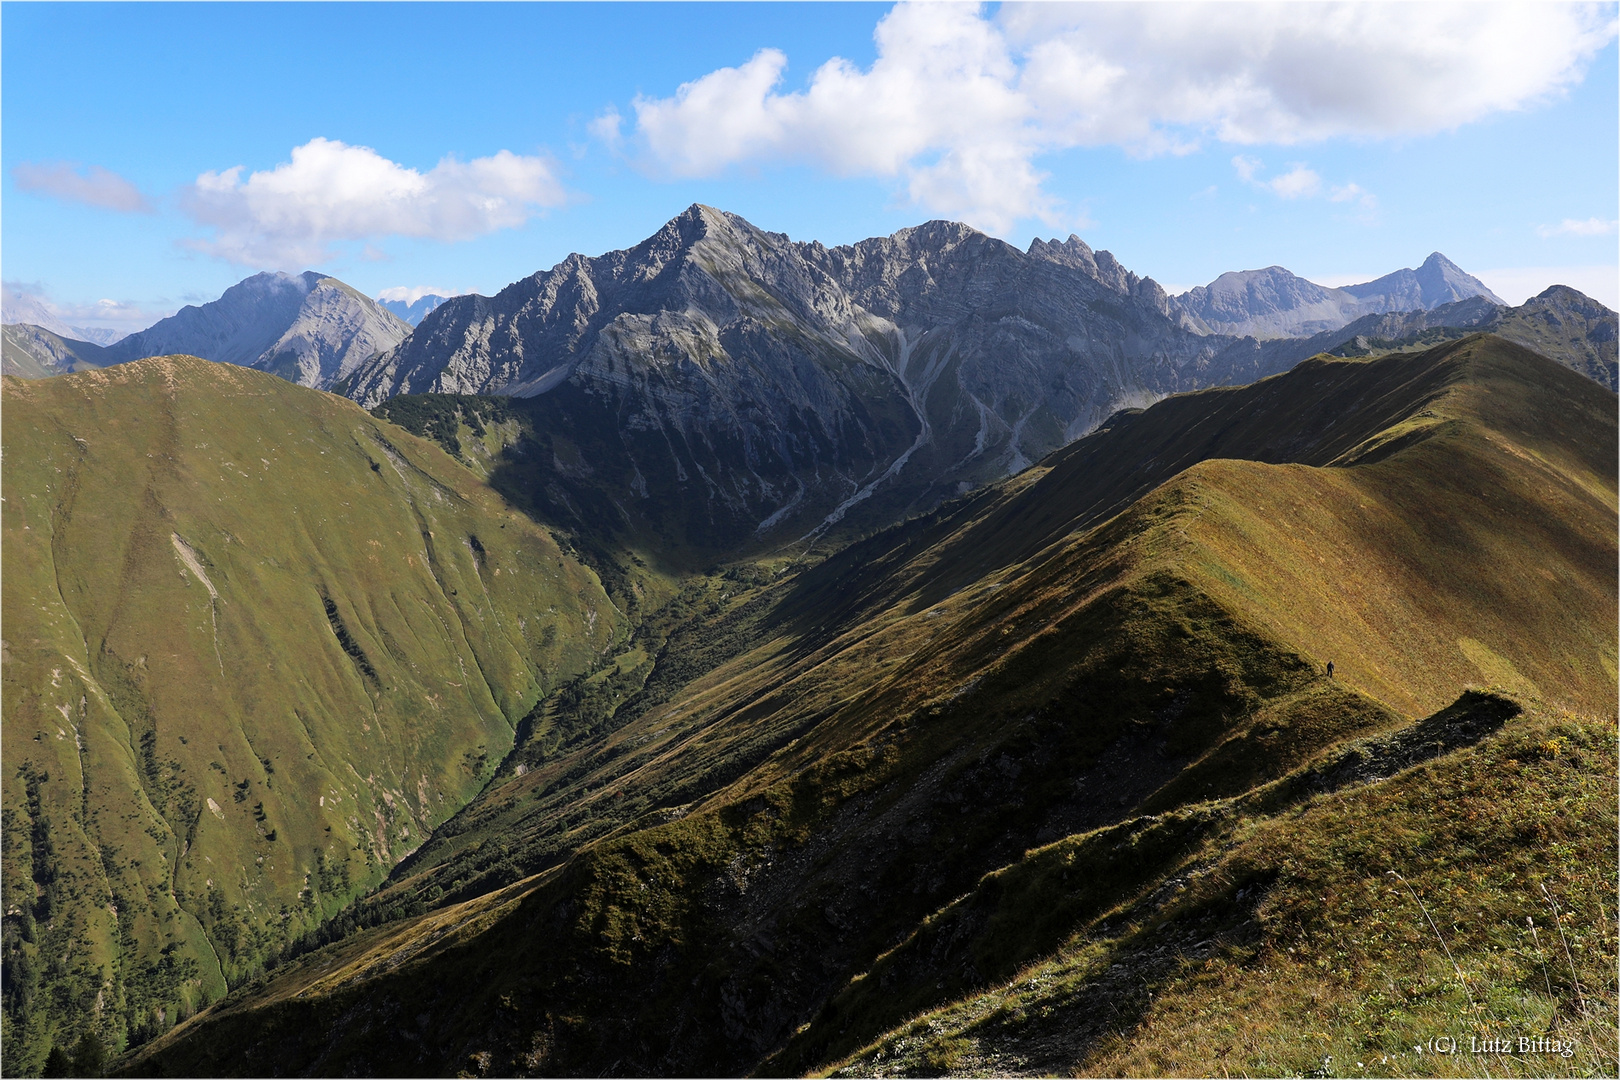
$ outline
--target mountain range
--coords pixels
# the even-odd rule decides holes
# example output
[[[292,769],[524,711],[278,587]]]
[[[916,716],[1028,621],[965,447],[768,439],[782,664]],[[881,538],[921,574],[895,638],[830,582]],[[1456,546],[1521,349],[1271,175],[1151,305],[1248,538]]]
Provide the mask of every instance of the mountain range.
[[[1425,311],[1478,296],[1499,307],[1508,306],[1477,278],[1470,276],[1437,251],[1416,270],[1406,268],[1362,284],[1331,288],[1314,284],[1277,265],[1260,270],[1224,273],[1207,286],[1195,288],[1173,299],[1174,306],[1188,316],[1191,324],[1207,332],[1266,338],[1303,337],[1336,330],[1363,316],[1397,312]]]
[[[708,302],[699,296],[666,295],[651,283],[671,256],[655,237],[634,249],[590,259],[577,255],[482,302],[486,305],[539,304],[530,321],[562,318],[561,304],[584,329],[575,338],[536,337],[537,326],[501,327],[502,341],[456,342],[454,328],[431,328],[401,359],[383,359],[448,298],[392,289],[373,302],[339,281],[316,274],[259,274],[236,285],[217,301],[190,309],[115,343],[112,334],[67,328],[37,299],[8,291],[4,371],[32,378],[172,352],[269,369],[304,385],[346,388],[371,405],[393,390],[433,385],[462,392],[538,394],[578,367],[600,331],[619,316],[675,314],[677,304]],[[1089,365],[1119,368],[1101,389],[1116,400],[1260,376],[1311,353],[1297,346],[1371,315],[1436,311],[1476,297],[1505,308],[1485,285],[1436,252],[1416,270],[1404,269],[1360,285],[1326,289],[1279,268],[1223,274],[1216,281],[1175,298],[1073,235],[1063,242],[1036,239],[1025,254],[1031,259],[1058,264],[1137,308],[1166,317],[1173,326],[1117,326],[1080,307],[1093,301],[1061,281],[1049,282],[1045,309],[1064,309],[1055,328],[1071,351],[1089,356]],[[770,247],[787,260],[744,260],[745,293],[794,297],[809,335],[863,341],[868,352],[893,348],[880,331],[868,342],[865,328],[838,325],[840,318],[873,316],[916,333],[940,320],[1022,302],[995,292],[1013,284],[988,274],[957,298],[957,316],[928,305],[951,289],[949,267],[940,283],[922,284],[935,269],[1000,246],[977,234],[982,243],[930,242],[967,228],[943,221],[832,251],[760,231],[736,216],[696,205],[663,230],[718,250],[730,242],[717,222],[729,220],[730,239]],[[1604,307],[1567,291],[1597,314],[1576,316],[1592,324],[1587,336],[1522,332],[1516,339],[1599,378],[1613,363],[1603,355]],[[974,472],[996,472],[978,447],[998,427],[1030,422],[1003,400],[988,403],[990,427],[975,435]],[[893,284],[876,300],[849,273],[882,248]],[[1060,404],[1054,419],[1069,437],[1107,412],[1102,401]],[[526,296],[581,269],[607,295]],[[1050,447],[1050,438],[1022,439],[1022,428],[1004,462],[1028,461]],[[975,390],[951,408],[978,413],[986,396]],[[746,408],[768,414],[771,425],[792,420],[770,412],[777,403],[749,400]],[[713,310],[704,316],[718,327],[732,316]],[[1440,314],[1427,324],[1457,324],[1458,315]],[[499,314],[476,325],[493,331],[502,320]],[[1233,346],[1242,337],[1256,338],[1263,347]],[[367,362],[390,373],[359,372]],[[1136,370],[1157,364],[1178,370]],[[1188,354],[1202,357],[1186,371]],[[714,238],[696,236],[715,225]],[[1087,322],[1085,335],[1068,332]],[[1210,339],[1189,345],[1188,335]]]
[[[1317,358],[1247,387],[1205,389],[1124,413],[1028,469],[808,564],[757,561],[693,583],[674,624],[646,620],[617,658],[532,711],[493,781],[367,899],[294,957],[124,1060],[123,1074],[787,1075],[1206,1071],[1212,1053],[1177,1032],[1243,1025],[1222,1059],[1229,1071],[1309,1072],[1327,1058],[1379,1050],[1407,1072],[1424,1064],[1406,1034],[1468,1015],[1470,988],[1488,987],[1498,1020],[1574,1039],[1590,1018],[1574,986],[1606,986],[1614,950],[1597,907],[1613,881],[1616,434],[1613,396],[1594,382],[1495,336],[1474,335],[1424,351],[1359,360]],[[1559,905],[1572,950],[1555,986],[1520,934],[1544,902],[1519,881],[1533,873]],[[1413,896],[1447,927],[1442,954]]]
[[[590,259],[577,255],[490,298],[463,295],[441,305],[400,345],[371,359],[336,389],[369,406],[410,393],[502,394],[535,399],[536,428],[574,447],[546,451],[559,476],[586,467],[624,480],[637,499],[624,512],[633,521],[657,491],[673,502],[650,526],[698,544],[728,546],[751,536],[766,542],[839,524],[849,515],[866,522],[919,508],[1014,471],[1087,430],[1118,408],[1211,383],[1246,382],[1267,373],[1254,349],[1184,330],[1171,319],[1162,289],[1121,271],[1111,278],[1042,252],[1030,255],[959,224],[937,222],[845,248],[795,243],[717,210],[696,205],[638,247]]]
[[[489,297],[459,296],[436,309],[395,350],[377,355],[336,389],[372,407],[403,393],[501,394],[534,400],[522,408],[553,445],[534,444],[520,466],[531,473],[553,462],[547,481],[526,481],[524,489],[566,488],[583,498],[578,459],[638,496],[614,512],[630,528],[726,547],[751,533],[763,542],[839,527],[859,530],[1015,471],[1096,425],[1116,410],[1202,386],[1250,382],[1322,350],[1317,340],[1266,340],[1210,333],[1199,315],[1081,240],[1035,241],[1026,253],[952,222],[936,222],[839,249],[796,243],[713,208],[694,206],[639,247],[594,258],[577,256]],[[1401,271],[1344,293],[1346,309],[1381,311],[1394,304],[1433,305],[1484,287],[1437,254],[1416,271]],[[1271,278],[1317,289],[1279,269]],[[665,493],[666,507],[648,505],[650,491]],[[740,455],[716,449],[722,441],[744,448]]]
[[[120,1075],[1217,1072],[1178,1032],[1267,1018],[1221,1052],[1220,1071],[1309,1073],[1379,1048],[1412,1073],[1411,1033],[1461,1022],[1479,986],[1502,1022],[1573,1038],[1613,1010],[1614,944],[1598,905],[1613,882],[1617,462],[1613,312],[1559,286],[1515,309],[1481,296],[1361,317],[1306,339],[1224,335],[1078,237],[1017,248],[946,221],[838,248],[799,243],[698,205],[634,249],[566,261],[491,296],[452,297],[413,329],[332,278],[262,274],[149,330],[135,351],[199,341],[218,355],[116,359],[33,326],[5,327],[46,378],[5,378],[4,620],[3,1035],[8,1073],[93,1071],[102,1045]],[[1521,940],[1535,879],[1565,908],[1570,961],[1555,979]],[[1453,960],[1443,962],[1408,901],[1439,911]],[[1580,1069],[1609,1069],[1587,1035]]]

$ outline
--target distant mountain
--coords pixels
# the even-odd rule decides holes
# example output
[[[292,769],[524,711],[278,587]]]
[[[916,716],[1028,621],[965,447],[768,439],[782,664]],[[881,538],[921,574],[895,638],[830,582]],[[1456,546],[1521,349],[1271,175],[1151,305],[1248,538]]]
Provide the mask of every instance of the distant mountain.
[[[581,494],[582,487],[608,491],[625,526],[706,546],[808,532],[849,520],[883,523],[1024,467],[1124,407],[1201,386],[1247,382],[1269,373],[1253,343],[1197,335],[1176,322],[1163,289],[1076,240],[1019,250],[959,223],[938,221],[841,248],[794,242],[720,210],[695,205],[640,245],[594,258],[578,255],[490,296],[455,296],[436,309],[398,346],[362,365],[338,390],[371,407],[398,394],[445,393],[533,396],[533,430],[543,434],[512,467],[531,470],[531,488]]]
[[[0,373],[25,378],[41,378],[66,372],[84,370],[104,366],[104,347],[90,342],[61,336],[43,327],[26,322],[3,325],[3,343],[0,347]]]
[[[1260,339],[1307,336],[1335,330],[1365,315],[1399,311],[1425,310],[1478,296],[1500,306],[1505,303],[1480,282],[1436,251],[1417,270],[1403,269],[1367,283],[1331,289],[1308,281],[1277,265],[1261,270],[1224,273],[1208,286],[1199,287],[1172,299],[1171,304],[1189,317],[1189,324],[1210,333],[1254,336]]]
[[[261,272],[229,288],[217,301],[190,307],[116,343],[105,354],[107,363],[119,363],[148,356],[186,354],[268,371],[301,385],[326,389],[378,352],[392,348],[407,336],[411,327],[375,302],[337,279],[312,272],[295,275]]]
[[[83,341],[100,346],[110,345],[124,335],[117,330],[70,325],[58,317],[54,310],[37,296],[20,292],[7,285],[3,292],[3,313],[0,317],[6,325],[25,323],[41,328],[61,338]]]
[[[1417,270],[1402,269],[1364,284],[1346,286],[1341,290],[1368,304],[1377,304],[1387,311],[1430,309],[1445,304],[1480,296],[1498,305],[1506,306],[1505,302],[1480,281],[1462,270],[1440,253],[1434,251]]]
[[[425,294],[411,301],[378,297],[378,303],[383,307],[409,324],[413,328],[419,324],[425,316],[446,301],[449,297],[433,294]]]

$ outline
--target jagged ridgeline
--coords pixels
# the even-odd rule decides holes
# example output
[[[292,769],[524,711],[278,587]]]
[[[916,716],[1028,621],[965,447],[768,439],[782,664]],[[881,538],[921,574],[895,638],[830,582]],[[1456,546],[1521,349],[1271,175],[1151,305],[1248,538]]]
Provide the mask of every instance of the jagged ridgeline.
[[[591,572],[444,452],[346,402],[258,371],[186,357],[165,357],[36,382],[4,380],[4,1029],[7,1073],[36,1075],[48,1053],[92,1031],[115,1051],[155,1034],[260,970],[265,958],[372,886],[484,785],[511,745],[514,727],[541,695],[590,667],[623,636],[623,619]]]
[[[453,297],[426,316],[409,338],[367,361],[333,388],[373,408],[401,394],[498,394],[529,401],[519,409],[527,436],[490,479],[503,490],[528,493],[542,512],[642,539],[641,548],[717,562],[742,550],[780,544],[833,525],[843,537],[873,530],[1015,471],[1094,426],[1119,407],[1202,386],[1249,381],[1292,364],[1231,337],[1197,335],[1179,324],[1162,289],[1076,239],[1023,251],[958,223],[938,221],[845,247],[795,242],[711,207],[693,206],[638,246],[592,258],[577,255],[489,296]]]
[[[564,738],[568,694],[534,714],[507,768],[388,884],[379,903],[439,905],[313,951],[150,1044],[120,1067],[132,1074],[778,1075],[848,1067],[853,1073],[1311,1073],[1329,1056],[1403,1074],[1435,1067],[1410,1051],[1417,1033],[1473,1022],[1470,994],[1500,1022],[1585,1044],[1570,1070],[1613,1072],[1615,942],[1612,921],[1616,665],[1616,416],[1611,392],[1529,351],[1483,334],[1431,350],[1364,360],[1317,359],[1251,386],[1182,395],[1112,421],[1027,471],[858,543],[795,575],[716,584],[658,649],[635,642],[602,674],[639,672],[645,689]],[[1524,923],[1560,924],[1571,962],[1543,967]],[[1418,902],[1444,927],[1448,962]]]

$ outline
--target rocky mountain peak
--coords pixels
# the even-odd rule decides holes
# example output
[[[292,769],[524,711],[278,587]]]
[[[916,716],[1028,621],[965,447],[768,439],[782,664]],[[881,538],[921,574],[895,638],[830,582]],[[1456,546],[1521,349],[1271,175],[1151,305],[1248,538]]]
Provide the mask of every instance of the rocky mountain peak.
[[[832,248],[761,230],[739,216],[699,204],[691,206],[635,247],[589,258],[575,255],[484,300],[466,296],[442,305],[401,345],[366,364],[344,391],[368,407],[399,393],[494,393],[536,399],[537,428],[585,447],[598,474],[616,462],[630,489],[664,502],[620,506],[627,519],[660,531],[675,522],[652,519],[678,505],[691,534],[807,531],[880,506],[926,506],[1026,464],[1130,402],[1231,377],[1229,364],[1253,365],[1255,353],[1215,362],[1224,344],[1191,334],[1172,317],[1164,290],[1074,237],[1023,251],[960,222],[936,221]]]
[[[1032,257],[1077,269],[1088,277],[1116,293],[1143,299],[1163,314],[1169,315],[1171,307],[1168,297],[1160,286],[1150,278],[1142,278],[1127,269],[1108,250],[1095,250],[1072,232],[1066,241],[1033,239],[1027,253]]]
[[[1505,302],[1488,288],[1482,281],[1468,274],[1438,251],[1429,256],[1413,274],[1419,285],[1425,309],[1475,296],[1481,296],[1495,304],[1505,306]]]
[[[120,363],[148,356],[184,354],[266,370],[305,386],[327,388],[374,354],[395,345],[410,333],[411,327],[380,304],[337,279],[311,270],[298,274],[262,271],[231,286],[215,302],[184,307],[180,312],[116,343],[103,354],[105,363]]]

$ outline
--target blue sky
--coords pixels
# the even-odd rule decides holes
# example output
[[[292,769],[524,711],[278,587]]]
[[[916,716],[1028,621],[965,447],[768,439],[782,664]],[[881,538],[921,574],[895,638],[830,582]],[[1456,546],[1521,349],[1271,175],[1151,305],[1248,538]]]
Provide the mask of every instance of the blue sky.
[[[964,220],[1016,244],[1073,232],[1177,292],[1229,270],[1280,264],[1326,285],[1369,279],[1441,251],[1515,303],[1557,280],[1619,304],[1620,117],[1614,5],[1080,5],[920,7],[858,4],[47,4],[8,2],[0,9],[1,262],[8,295],[39,295],[71,324],[131,330],[261,269],[322,269],[375,296],[390,287],[490,292],[566,257],[633,245],[693,201],[718,206],[797,239],[842,244],[942,216]]]

